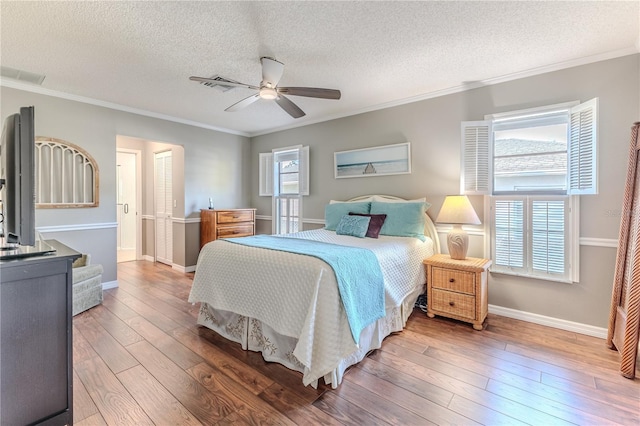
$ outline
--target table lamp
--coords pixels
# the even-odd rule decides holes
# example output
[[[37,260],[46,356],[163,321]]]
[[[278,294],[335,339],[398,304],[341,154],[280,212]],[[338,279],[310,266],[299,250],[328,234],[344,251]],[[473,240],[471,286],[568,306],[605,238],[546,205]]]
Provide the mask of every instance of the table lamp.
[[[436,222],[441,223],[452,224],[453,226],[447,237],[447,244],[451,259],[464,260],[468,249],[468,234],[462,228],[463,224],[479,225],[481,223],[467,196],[463,195],[447,196],[437,217]]]

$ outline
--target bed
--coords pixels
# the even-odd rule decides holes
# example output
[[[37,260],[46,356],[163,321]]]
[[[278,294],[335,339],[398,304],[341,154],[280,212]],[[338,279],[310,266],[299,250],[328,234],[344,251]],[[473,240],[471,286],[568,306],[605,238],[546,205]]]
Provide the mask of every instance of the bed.
[[[425,200],[403,200],[396,197],[374,195],[359,197],[343,202],[330,202],[325,211],[326,228],[273,237],[264,236],[269,241],[311,244],[306,241],[318,241],[320,246],[329,244],[345,246],[345,250],[363,251],[377,259],[383,287],[381,295],[369,295],[356,302],[355,309],[372,310],[377,309],[375,301],[382,297],[382,312],[371,318],[377,318],[355,330],[351,311],[346,301],[341,275],[330,266],[328,261],[313,255],[292,253],[285,249],[256,247],[251,237],[214,241],[205,245],[199,255],[189,302],[201,303],[197,322],[228,339],[241,344],[243,349],[260,352],[266,361],[278,362],[291,369],[302,373],[303,384],[317,387],[319,378],[336,389],[347,368],[361,361],[370,351],[381,347],[382,340],[390,334],[402,330],[413,308],[418,295],[424,292],[425,276],[422,260],[440,251],[436,230],[426,211],[429,205]],[[379,219],[380,212],[387,212],[376,238],[353,236],[351,228],[345,228],[344,223],[370,224],[366,235],[372,233],[373,219]],[[410,235],[393,235],[405,232],[406,224],[411,224]],[[398,213],[413,210],[412,217],[406,217]],[[355,269],[359,262],[349,261]],[[421,226],[419,235],[414,232]]]

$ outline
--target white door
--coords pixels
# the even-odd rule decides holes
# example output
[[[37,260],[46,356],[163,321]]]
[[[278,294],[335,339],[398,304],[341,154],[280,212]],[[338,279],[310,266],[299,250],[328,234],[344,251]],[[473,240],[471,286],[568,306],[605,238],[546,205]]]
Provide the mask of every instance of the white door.
[[[172,155],[171,150],[159,153],[155,153],[155,198],[156,246],[156,261],[171,265],[173,252],[172,241],[172,212],[173,208],[172,189]]]
[[[116,171],[117,183],[117,261],[122,262],[136,260],[137,256],[138,236],[138,215],[137,190],[138,186],[137,169],[137,164],[138,158],[136,152],[123,151],[117,150],[117,167]]]

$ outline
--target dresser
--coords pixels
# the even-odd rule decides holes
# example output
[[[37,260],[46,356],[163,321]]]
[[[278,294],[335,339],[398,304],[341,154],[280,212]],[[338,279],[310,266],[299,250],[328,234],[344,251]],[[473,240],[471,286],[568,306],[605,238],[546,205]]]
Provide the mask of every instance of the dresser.
[[[453,260],[449,255],[438,254],[424,260],[427,277],[427,315],[431,318],[438,315],[472,323],[475,330],[483,330],[483,323],[487,316],[488,310],[488,269],[493,261],[487,259],[473,258],[467,258],[463,260]]]
[[[205,209],[201,209],[200,240],[200,249],[207,243],[215,240],[221,238],[250,236],[255,234],[255,213],[256,209],[227,209],[223,210]]]

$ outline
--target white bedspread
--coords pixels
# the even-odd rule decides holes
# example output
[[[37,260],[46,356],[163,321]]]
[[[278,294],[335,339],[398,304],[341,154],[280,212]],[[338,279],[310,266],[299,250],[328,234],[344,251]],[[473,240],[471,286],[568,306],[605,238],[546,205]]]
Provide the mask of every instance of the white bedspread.
[[[347,319],[340,298],[334,273],[330,266],[321,260],[314,257],[258,248],[217,240],[204,246],[200,253],[189,302],[205,302],[213,308],[232,312],[262,321],[280,334],[299,339],[293,354],[304,367],[303,384],[309,384],[333,370],[341,359],[357,349],[352,337]],[[360,238],[338,235],[332,231],[320,229],[286,235],[288,236],[367,248],[374,252],[380,263],[384,279],[386,308],[400,306],[407,296],[425,283],[425,275],[422,260],[433,254],[433,243],[428,239],[424,243],[416,238],[382,236],[378,239]]]

